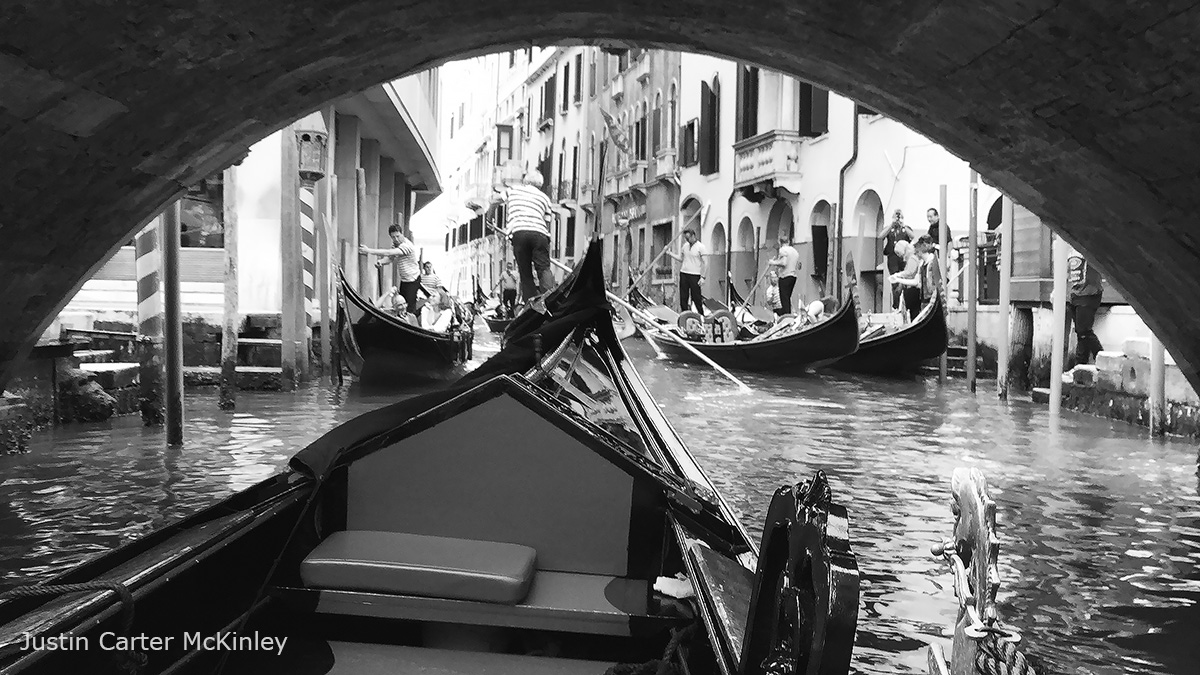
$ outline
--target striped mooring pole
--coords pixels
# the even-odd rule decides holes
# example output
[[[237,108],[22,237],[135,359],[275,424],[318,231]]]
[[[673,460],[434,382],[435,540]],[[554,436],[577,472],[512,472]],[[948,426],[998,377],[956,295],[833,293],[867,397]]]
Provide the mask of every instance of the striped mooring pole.
[[[161,292],[161,233],[162,215],[156,217],[137,234],[135,240],[135,268],[137,293],[138,335],[135,347],[139,364],[139,406],[143,422],[147,426],[163,425],[165,419],[164,406],[165,356],[163,342],[163,300]]]
[[[315,252],[316,248],[316,234],[314,216],[316,205],[315,184],[302,180],[299,192],[300,198],[301,247],[302,253],[304,297],[304,310],[307,321],[307,326],[311,328],[317,321],[314,297],[316,270]]]

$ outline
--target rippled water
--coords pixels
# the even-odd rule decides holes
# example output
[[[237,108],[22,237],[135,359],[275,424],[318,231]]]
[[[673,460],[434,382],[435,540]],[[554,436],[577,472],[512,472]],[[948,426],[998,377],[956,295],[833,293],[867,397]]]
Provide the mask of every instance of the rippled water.
[[[987,475],[1002,535],[1000,609],[1002,618],[1021,629],[1029,648],[1059,673],[1197,673],[1200,662],[1200,609],[1200,502],[1195,445],[1186,442],[1151,440],[1142,429],[1067,412],[1054,427],[1044,406],[997,400],[987,384],[973,397],[960,380],[940,389],[935,382],[902,382],[824,375],[803,378],[745,377],[755,393],[743,396],[709,370],[654,360],[644,342],[629,346],[649,387],[722,492],[756,534],[773,489],[824,468],[832,482],[835,497],[850,509],[853,546],[863,578],[855,668],[864,673],[925,672],[925,643],[948,638],[956,607],[946,565],[929,554],[929,546],[950,534],[949,479],[954,467],[979,467]],[[215,394],[189,395],[187,439],[183,449],[165,449],[161,430],[145,430],[134,417],[102,425],[78,425],[37,435],[29,455],[0,458],[0,565],[4,585],[43,578],[216,501],[275,473],[295,451],[337,424],[398,397],[366,394],[350,388],[333,391],[310,387],[291,394],[242,392],[236,414],[217,410]],[[480,334],[476,354],[486,359],[489,341]]]

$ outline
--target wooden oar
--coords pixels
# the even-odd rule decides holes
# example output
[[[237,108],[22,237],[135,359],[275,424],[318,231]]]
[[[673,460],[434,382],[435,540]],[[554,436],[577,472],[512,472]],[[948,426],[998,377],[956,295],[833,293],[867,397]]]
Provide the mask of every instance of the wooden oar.
[[[641,318],[661,333],[665,334],[740,387],[743,393],[751,393],[752,391],[748,386],[711,359],[698,350],[692,345],[672,331],[665,330],[659,327],[654,316],[639,309],[610,291],[606,290],[607,297]],[[550,262],[566,272],[572,271],[570,267],[552,258]]]
[[[774,266],[768,264],[766,268],[749,292],[743,299],[743,301],[739,308],[743,310],[750,304],[750,299],[753,295],[758,287],[767,276]]]

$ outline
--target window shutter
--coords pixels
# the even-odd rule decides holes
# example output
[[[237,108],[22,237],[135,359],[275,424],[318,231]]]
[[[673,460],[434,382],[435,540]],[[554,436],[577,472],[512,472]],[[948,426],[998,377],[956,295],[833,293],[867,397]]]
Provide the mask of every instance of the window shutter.
[[[654,153],[657,153],[661,145],[662,113],[661,108],[655,108],[653,112],[652,126],[652,145]]]
[[[575,60],[575,70],[576,76],[574,92],[574,101],[579,102],[582,96],[583,67],[582,69],[583,58],[582,54],[577,54]]]
[[[701,85],[701,108],[699,136],[706,141],[699,143],[698,160],[701,166],[701,174],[711,173],[707,170],[711,162],[711,150],[710,145],[707,141],[710,133],[710,129],[713,125],[713,115],[711,89],[706,81]]]

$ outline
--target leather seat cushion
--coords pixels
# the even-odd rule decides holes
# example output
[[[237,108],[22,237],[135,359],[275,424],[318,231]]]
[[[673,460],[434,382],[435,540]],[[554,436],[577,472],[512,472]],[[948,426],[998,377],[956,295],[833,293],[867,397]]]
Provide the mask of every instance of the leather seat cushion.
[[[340,531],[332,534],[314,549],[300,565],[301,578],[307,587],[336,590],[349,590],[509,604],[519,604],[528,594],[536,568],[536,550],[526,546],[511,544],[382,531]]]

